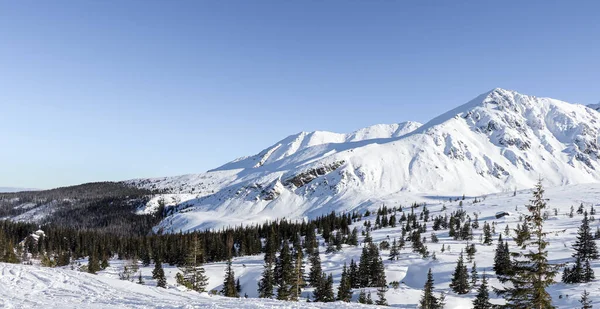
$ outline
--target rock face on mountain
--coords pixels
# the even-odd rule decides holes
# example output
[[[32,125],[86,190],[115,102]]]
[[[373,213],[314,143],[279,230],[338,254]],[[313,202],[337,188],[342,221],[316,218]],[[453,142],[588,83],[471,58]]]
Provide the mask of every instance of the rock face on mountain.
[[[313,217],[333,211],[349,211],[388,201],[398,201],[424,195],[478,195],[532,187],[541,176],[548,187],[577,183],[596,182],[600,181],[599,148],[600,113],[591,108],[548,98],[540,98],[502,89],[494,89],[422,125],[412,122],[390,125],[377,125],[348,134],[325,132],[300,133],[286,138],[256,155],[239,159],[203,174],[155,179],[132,180],[127,183],[149,189],[161,189],[171,194],[155,198],[141,211],[150,212],[159,204],[173,205],[167,208],[170,214],[161,224],[159,228],[170,231],[238,224],[242,222],[255,222],[282,217],[293,218]]]

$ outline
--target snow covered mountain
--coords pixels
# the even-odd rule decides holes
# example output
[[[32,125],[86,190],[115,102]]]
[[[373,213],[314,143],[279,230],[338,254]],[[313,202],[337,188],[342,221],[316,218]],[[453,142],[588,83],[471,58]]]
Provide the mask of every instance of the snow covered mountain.
[[[598,133],[600,129],[600,113],[591,108],[548,98],[540,98],[498,88],[480,95],[471,101],[435,118],[424,125],[411,122],[393,125],[378,125],[347,134],[324,132],[300,133],[286,138],[256,155],[235,160],[207,173],[166,178],[134,180],[127,182],[143,188],[164,190],[169,193],[152,199],[141,212],[151,212],[161,203],[173,206],[168,209],[170,214],[158,228],[168,231],[175,231],[261,221],[280,217],[295,218],[313,217],[334,211],[349,211],[380,204],[387,201],[412,202],[425,195],[478,195],[533,187],[538,178],[543,177],[546,185],[553,186],[600,181]]]

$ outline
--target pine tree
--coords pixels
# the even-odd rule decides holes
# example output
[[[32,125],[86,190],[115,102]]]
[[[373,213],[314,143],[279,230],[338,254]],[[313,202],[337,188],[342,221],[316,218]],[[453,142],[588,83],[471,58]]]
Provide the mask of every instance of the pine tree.
[[[203,251],[198,240],[197,236],[195,236],[191,247],[185,259],[183,266],[179,268],[181,274],[177,276],[178,280],[178,284],[185,286],[190,289],[199,292],[205,292],[208,284],[208,278],[205,274],[205,270],[202,266],[203,258]]]
[[[392,244],[390,251],[389,258],[389,260],[397,260],[399,253],[397,245],[396,238],[394,238]]]
[[[583,220],[579,228],[577,238],[573,246],[576,251],[573,255],[575,259],[575,265],[572,267],[566,267],[563,273],[563,282],[568,283],[580,283],[592,281],[595,277],[589,261],[598,259],[599,255],[596,243],[591,233],[591,229],[590,229],[587,210],[585,211]]]
[[[313,293],[313,298],[315,302],[331,302],[335,301],[333,289],[333,278],[332,274],[327,275],[323,273],[321,281],[315,289]]]
[[[289,248],[289,244],[286,239],[283,243],[279,256],[276,263],[275,270],[275,280],[277,283],[278,288],[277,293],[277,300],[289,300],[291,293],[290,289],[294,278],[294,267],[291,256]]]
[[[99,261],[94,252],[89,256],[88,265],[88,273],[95,274],[101,269]]]
[[[419,309],[436,309],[440,308],[438,299],[434,296],[433,291],[433,287],[434,281],[432,273],[431,268],[430,268],[427,275],[427,280],[424,286],[423,294],[419,303]]]
[[[295,246],[294,251],[294,260],[293,258],[294,267],[292,276],[292,280],[290,288],[290,300],[296,301],[300,298],[302,288],[306,285],[304,278],[304,267],[303,252],[301,246]]]
[[[473,262],[473,263],[471,271],[471,286],[474,287],[477,285],[478,277],[476,262]]]
[[[490,309],[494,306],[489,302],[489,294],[486,275],[485,276],[485,272],[482,277],[481,285],[479,286],[477,295],[474,301],[473,302],[474,309]]]
[[[269,263],[265,263],[264,268],[261,279],[258,284],[258,298],[272,298],[274,294],[273,286],[275,285],[275,282],[273,269],[272,262],[267,262]]]
[[[222,295],[226,297],[240,297],[236,288],[236,284],[234,272],[232,268],[232,263],[231,259],[228,259],[228,260],[225,272],[225,276],[222,290],[221,291]]]
[[[337,297],[337,301],[338,300],[346,302],[350,302],[350,301],[352,297],[352,289],[350,281],[348,269],[345,263],[344,264],[342,271],[340,283],[338,287]]]
[[[371,271],[370,267],[371,267],[369,252],[366,246],[364,247],[363,247],[359,262],[358,269],[359,287],[368,287],[370,282],[369,282]]]
[[[162,269],[162,264],[160,259],[158,258],[159,259],[155,259],[155,266],[153,271],[152,272],[152,278],[156,280],[157,280],[157,287],[167,288],[166,287],[166,280],[163,268]]]
[[[349,279],[351,287],[352,288],[359,288],[359,283],[360,283],[358,271],[358,267],[355,261],[352,259],[350,264],[349,271]]]
[[[373,304],[372,295],[371,297],[371,293],[370,291],[367,295],[366,302],[366,304],[370,305]]]
[[[240,282],[240,281],[239,277],[236,281],[236,291],[239,293],[237,294],[241,293],[242,290]]]
[[[581,296],[581,298],[579,301],[582,305],[581,309],[592,309],[593,307],[590,299],[589,298],[589,291],[588,293],[585,289]]]
[[[316,287],[321,283],[322,273],[320,254],[318,248],[315,248],[312,254],[310,255],[309,260],[311,266],[308,277],[308,281],[312,287]]]
[[[513,274],[500,276],[503,282],[510,282],[510,285],[504,287],[504,289],[497,289],[496,293],[505,298],[507,308],[554,308],[550,294],[546,291],[546,287],[554,283],[554,278],[557,272],[557,266],[549,263],[547,257],[548,253],[546,249],[548,244],[547,237],[547,233],[543,229],[544,218],[543,213],[546,206],[546,200],[543,196],[544,191],[540,180],[534,189],[533,196],[527,208],[529,212],[526,216],[523,224],[531,227],[531,237],[523,242],[522,247],[526,252],[524,253],[520,250],[511,253]]]
[[[457,261],[457,265],[453,274],[450,286],[455,293],[461,294],[465,294],[469,292],[468,271],[463,259],[463,253],[462,250]]]
[[[491,245],[493,241],[492,238],[492,234],[490,225],[486,222],[484,222],[483,233],[484,237],[483,242],[485,245]]]
[[[493,269],[498,276],[507,275],[511,274],[511,264],[510,253],[508,247],[508,243],[502,241],[502,235],[499,236],[497,247],[495,252],[494,263]]]
[[[359,295],[358,299],[358,303],[365,304],[367,304],[367,300],[366,293],[364,289],[361,289]]]
[[[374,302],[376,303],[374,304],[381,306],[388,306],[388,303],[386,297],[385,297],[387,289],[386,287],[379,287],[377,288],[377,292],[378,300]]]

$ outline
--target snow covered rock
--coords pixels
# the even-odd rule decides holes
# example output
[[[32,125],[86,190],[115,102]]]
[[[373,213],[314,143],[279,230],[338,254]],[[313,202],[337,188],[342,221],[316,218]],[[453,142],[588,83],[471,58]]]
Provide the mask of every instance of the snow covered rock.
[[[498,88],[483,94],[467,103],[437,117],[423,125],[410,122],[392,125],[377,125],[348,134],[325,132],[303,132],[286,138],[256,155],[235,160],[207,173],[166,178],[133,180],[127,183],[150,189],[162,189],[181,197],[177,205],[171,207],[171,216],[165,219],[158,228],[164,231],[175,231],[255,222],[284,217],[294,219],[319,216],[334,211],[342,212],[369,207],[390,199],[403,199],[410,201],[416,195],[430,194],[447,195],[479,195],[532,187],[541,176],[548,187],[600,181],[599,150],[600,113],[588,107],[547,98],[540,98]]]

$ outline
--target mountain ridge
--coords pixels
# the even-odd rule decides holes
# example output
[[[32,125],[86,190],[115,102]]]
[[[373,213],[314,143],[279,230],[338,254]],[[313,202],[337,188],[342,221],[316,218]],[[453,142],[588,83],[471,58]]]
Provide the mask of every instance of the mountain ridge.
[[[355,135],[377,125],[346,134],[317,131],[292,135],[272,145],[256,155],[232,161],[206,173],[165,178],[132,180],[127,183],[149,189],[159,189],[170,193],[169,216],[159,227],[166,230],[202,228],[253,220],[257,222],[283,217],[294,218],[314,217],[333,211],[349,211],[369,207],[385,201],[414,199],[421,195],[479,195],[532,187],[540,177],[544,177],[550,187],[600,181],[599,148],[600,114],[587,107],[549,98],[531,96],[496,87],[422,125],[416,123],[395,136],[389,124],[373,134]],[[151,212],[159,205],[155,198],[140,212]]]

